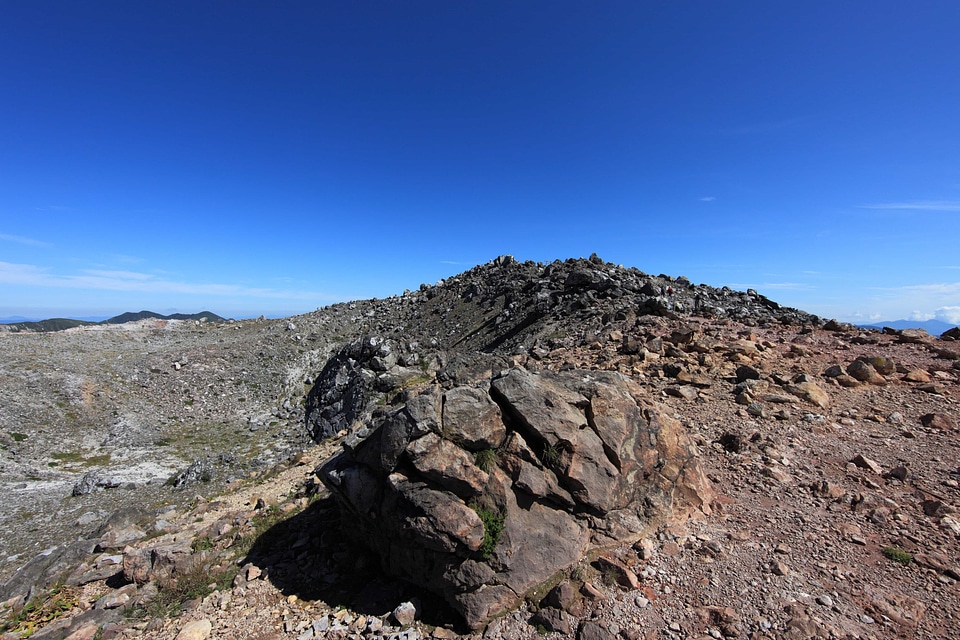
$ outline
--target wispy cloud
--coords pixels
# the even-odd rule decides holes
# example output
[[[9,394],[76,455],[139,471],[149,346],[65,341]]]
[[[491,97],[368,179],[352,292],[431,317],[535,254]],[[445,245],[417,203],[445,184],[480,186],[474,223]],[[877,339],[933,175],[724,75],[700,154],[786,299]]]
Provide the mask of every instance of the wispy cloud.
[[[716,200],[716,197],[712,196],[705,196],[707,197],[703,197],[699,198],[699,201],[704,202],[712,202]]]
[[[929,296],[960,296],[960,282],[952,283],[937,283],[913,285],[907,285],[899,287],[883,288],[877,288],[877,289],[897,295],[910,295],[917,294]]]
[[[5,234],[0,234],[0,240],[31,246],[46,248],[52,248],[54,244],[38,240],[32,238],[15,235]]]
[[[740,290],[750,289],[761,290],[787,290],[806,291],[818,289],[817,287],[808,283],[786,282],[769,282],[767,283],[734,283],[727,285],[732,288]]]
[[[280,290],[231,284],[209,283],[193,283],[160,278],[155,275],[129,271],[85,270],[77,274],[57,274],[35,265],[0,262],[0,284],[58,288],[135,292],[158,294],[179,294],[213,296],[227,296],[251,298],[324,301],[336,298],[320,292],[293,290]]]
[[[440,263],[443,264],[458,266],[462,266],[467,265],[472,263],[469,263],[457,261],[441,260]]]
[[[144,281],[153,279],[155,276],[148,274],[119,270],[85,270],[84,273],[91,276],[106,278],[114,278],[120,280],[139,280]]]
[[[901,202],[891,203],[884,203],[865,205],[858,207],[863,209],[884,210],[923,211],[960,212],[960,201],[937,201],[930,200],[926,201]]]

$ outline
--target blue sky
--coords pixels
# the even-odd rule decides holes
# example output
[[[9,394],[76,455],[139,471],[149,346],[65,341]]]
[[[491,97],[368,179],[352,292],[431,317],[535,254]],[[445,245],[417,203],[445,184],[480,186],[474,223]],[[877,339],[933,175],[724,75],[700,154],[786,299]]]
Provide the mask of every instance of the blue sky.
[[[960,321],[960,2],[447,2],[86,2],[37,0],[0,5],[0,316],[111,315],[129,310],[210,311],[234,317],[301,313],[339,300],[396,295],[506,254],[542,262],[598,253],[604,260],[713,285],[756,289],[773,299],[827,317],[858,321],[912,317]]]

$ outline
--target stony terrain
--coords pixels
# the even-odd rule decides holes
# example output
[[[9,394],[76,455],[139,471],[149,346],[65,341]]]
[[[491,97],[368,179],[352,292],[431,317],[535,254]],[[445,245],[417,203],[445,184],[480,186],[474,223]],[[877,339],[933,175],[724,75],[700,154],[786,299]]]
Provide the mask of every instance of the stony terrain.
[[[28,595],[52,604],[47,586],[66,575],[59,610],[32,613],[42,629],[32,637],[220,638],[483,637],[533,638],[544,632],[583,637],[960,638],[960,439],[957,431],[960,336],[858,330],[783,307],[755,294],[722,290],[587,259],[542,265],[502,258],[449,280],[392,298],[337,305],[295,318],[209,325],[169,322],[31,335],[0,334],[5,399],[0,409],[5,500],[0,533],[7,577],[41,550],[59,543],[60,549],[29,562],[4,588],[12,616]],[[520,608],[473,632],[437,597],[380,572],[377,558],[343,534],[346,515],[314,473],[369,416],[409,400],[413,389],[430,387],[458,355],[479,352],[529,372],[611,371],[623,375],[688,431],[716,496],[706,513],[661,524],[642,537],[593,556],[532,594]],[[322,373],[328,366],[353,366],[349,360],[329,360],[347,344],[392,345],[399,358],[384,358],[372,368],[369,388],[337,396],[337,410],[324,413]],[[182,489],[164,483],[179,470],[206,458],[193,475],[180,475]],[[91,470],[90,493],[70,495]]]

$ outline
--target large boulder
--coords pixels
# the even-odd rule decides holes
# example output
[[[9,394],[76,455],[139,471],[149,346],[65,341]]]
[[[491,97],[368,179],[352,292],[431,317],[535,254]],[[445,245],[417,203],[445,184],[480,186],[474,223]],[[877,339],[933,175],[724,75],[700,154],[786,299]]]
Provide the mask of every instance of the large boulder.
[[[713,494],[683,426],[647,401],[641,388],[618,373],[574,370],[560,373],[513,368],[469,384],[430,387],[405,392],[405,401],[371,413],[367,422],[344,441],[343,451],[317,470],[341,506],[344,531],[377,553],[386,572],[439,593],[460,613],[471,628],[480,628],[495,616],[517,606],[531,590],[576,565],[590,550],[637,538],[663,522],[709,512]],[[437,380],[465,380],[439,372]]]

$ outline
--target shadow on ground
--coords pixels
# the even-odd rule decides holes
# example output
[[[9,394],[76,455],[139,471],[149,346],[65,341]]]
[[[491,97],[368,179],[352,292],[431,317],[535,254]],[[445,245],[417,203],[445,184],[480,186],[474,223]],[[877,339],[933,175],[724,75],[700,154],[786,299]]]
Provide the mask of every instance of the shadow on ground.
[[[310,601],[320,600],[332,607],[342,606],[365,615],[383,616],[403,602],[416,599],[421,603],[421,620],[429,625],[461,627],[464,622],[442,599],[424,590],[385,575],[376,556],[353,540],[346,540],[340,528],[341,511],[332,498],[325,498],[313,502],[301,512],[272,526],[257,538],[247,556],[247,561],[260,568],[266,578],[285,595],[295,595],[298,599]]]

